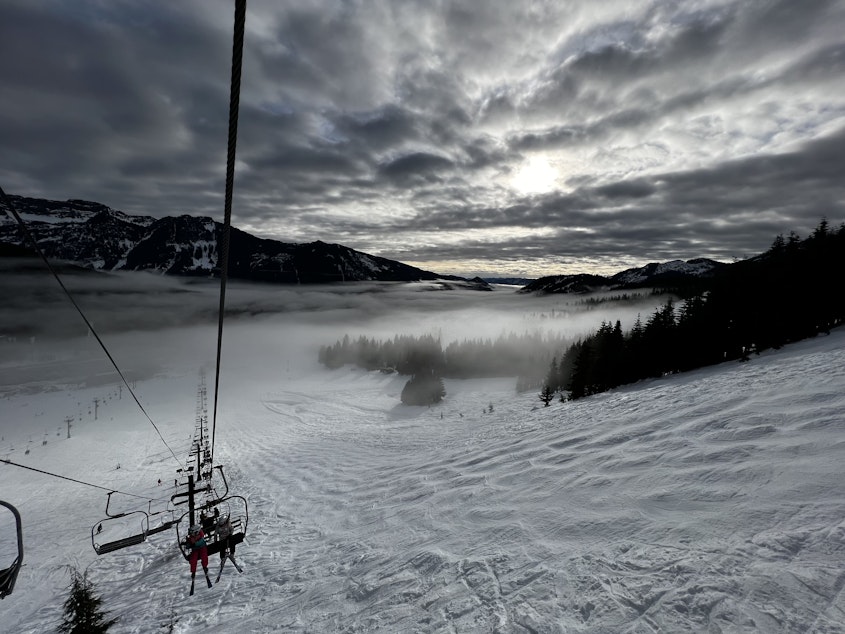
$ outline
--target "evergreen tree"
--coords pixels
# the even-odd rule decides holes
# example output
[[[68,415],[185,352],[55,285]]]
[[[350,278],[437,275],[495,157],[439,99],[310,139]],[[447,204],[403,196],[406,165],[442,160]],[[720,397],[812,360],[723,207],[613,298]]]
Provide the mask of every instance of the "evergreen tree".
[[[559,371],[556,357],[554,357],[551,362],[550,367],[545,380],[544,386],[550,388],[554,392],[561,388],[559,381]]]
[[[442,379],[433,370],[424,370],[414,375],[405,385],[400,396],[402,402],[407,405],[430,405],[440,402],[446,394],[445,387]]]
[[[632,383],[642,378],[641,369],[636,365],[645,354],[644,328],[640,314],[638,314],[633,327],[624,341],[623,360],[621,369],[622,383]]]
[[[571,372],[567,386],[571,399],[575,400],[591,394],[589,383],[589,374],[591,366],[591,348],[589,340],[574,343],[566,355],[571,355],[574,359]]]
[[[676,345],[676,324],[674,303],[670,297],[662,308],[655,311],[646,324],[644,331],[644,340],[647,356],[640,360],[640,365],[645,371],[647,376],[660,376],[665,373],[677,370],[678,366],[678,351]]]
[[[553,388],[550,385],[546,384],[541,391],[539,395],[540,400],[543,402],[545,407],[548,407],[551,401],[553,400],[555,392]]]
[[[92,582],[87,579],[87,572],[81,573],[74,567],[71,571],[71,583],[69,587],[70,594],[63,605],[64,613],[62,622],[58,629],[59,632],[69,634],[105,634],[118,619],[106,619],[106,613],[101,609],[102,599],[95,594]]]
[[[823,240],[827,238],[829,234],[829,224],[826,218],[822,218],[818,225],[813,232],[812,239],[819,241]]]

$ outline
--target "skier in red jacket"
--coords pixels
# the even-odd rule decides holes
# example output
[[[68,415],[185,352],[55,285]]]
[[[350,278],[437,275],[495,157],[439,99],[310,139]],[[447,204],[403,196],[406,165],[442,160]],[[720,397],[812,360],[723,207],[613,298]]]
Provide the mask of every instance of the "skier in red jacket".
[[[194,581],[198,560],[201,559],[203,569],[209,587],[211,587],[211,581],[208,575],[208,556],[206,539],[201,527],[196,524],[190,527],[186,543],[191,548],[190,559],[189,559],[191,570],[191,595],[193,592]]]

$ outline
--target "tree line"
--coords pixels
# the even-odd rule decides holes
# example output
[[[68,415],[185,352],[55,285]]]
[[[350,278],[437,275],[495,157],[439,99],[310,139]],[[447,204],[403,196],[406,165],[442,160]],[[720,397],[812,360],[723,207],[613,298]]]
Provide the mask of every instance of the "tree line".
[[[407,404],[426,404],[440,401],[445,393],[442,378],[485,378],[518,376],[517,389],[536,389],[542,384],[545,368],[555,351],[569,342],[562,335],[539,332],[518,334],[512,332],[495,338],[467,339],[450,343],[444,347],[439,339],[431,335],[414,336],[401,334],[386,340],[360,336],[354,339],[347,334],[332,345],[320,347],[318,361],[330,369],[349,364],[371,371],[395,372],[412,377],[402,394],[402,400]]]
[[[676,303],[670,299],[643,323],[639,317],[630,331],[623,333],[620,322],[614,324],[603,322],[594,334],[570,345],[563,354],[551,359],[539,397],[547,405],[559,394],[562,399],[576,399],[646,378],[689,370],[730,360],[748,360],[750,354],[828,332],[845,319],[845,224],[833,231],[823,219],[810,236],[802,241],[793,231],[787,238],[778,235],[770,249],[760,256],[729,265],[701,291]]]
[[[540,332],[526,333],[521,334],[511,333],[502,335],[495,339],[483,338],[451,342],[444,348],[439,338],[429,335],[416,336],[398,335],[385,341],[364,336],[354,339],[347,335],[333,345],[320,347],[318,361],[329,368],[335,368],[350,364],[369,370],[395,371],[406,376],[431,371],[444,378],[477,378],[504,377],[525,374],[538,375],[537,367],[546,367],[554,352],[569,341],[561,335]]]

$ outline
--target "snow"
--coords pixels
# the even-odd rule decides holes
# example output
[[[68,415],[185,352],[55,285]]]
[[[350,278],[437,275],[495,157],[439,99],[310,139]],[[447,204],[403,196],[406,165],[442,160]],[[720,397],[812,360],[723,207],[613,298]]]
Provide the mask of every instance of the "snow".
[[[72,224],[82,224],[87,222],[101,211],[84,208],[65,207],[65,208],[52,209],[48,211],[30,212],[18,210],[20,216],[27,224],[42,223],[51,225]],[[115,218],[122,221],[142,226],[149,226],[156,220],[152,217],[131,215],[109,208],[105,208]],[[3,213],[0,217],[0,225],[17,223],[11,215]]]
[[[617,275],[614,279],[618,279],[619,282],[625,284],[635,284],[644,282],[651,277],[662,275],[669,273],[680,273],[688,275],[699,276],[703,275],[712,270],[713,266],[713,262],[708,260],[699,259],[687,261],[677,260],[649,265],[645,267],[629,270]]]
[[[197,240],[192,243],[195,254],[198,249],[202,255],[198,258],[193,256],[193,269],[198,270],[212,270],[216,264],[217,257],[216,252],[212,257],[211,253],[216,249],[216,240],[212,241],[206,240]],[[213,227],[213,223],[208,223],[205,227],[206,231],[213,231]],[[212,224],[212,228],[209,229],[208,224]]]
[[[52,215],[29,213],[24,212],[19,214],[26,224],[38,223],[59,224],[80,224],[89,220],[93,213],[83,211],[79,211],[74,215]],[[13,224],[17,222],[11,215],[5,213],[0,216],[0,224]]]
[[[91,546],[91,527],[104,517],[105,492],[0,463],[0,496],[23,514],[26,554],[15,592],[0,603],[0,631],[22,633],[53,631],[59,622],[69,563],[87,569],[111,614],[120,618],[112,632],[163,632],[174,619],[173,632],[845,632],[845,502],[840,485],[845,455],[845,330],[731,364],[639,383],[588,399],[543,407],[535,393],[514,394],[515,379],[446,381],[447,399],[439,407],[405,407],[398,401],[404,378],[344,368],[328,372],[317,365],[315,344],[332,342],[348,331],[346,306],[336,314],[308,309],[227,323],[215,456],[225,467],[232,491],[249,499],[250,528],[236,555],[244,575],[227,566],[219,583],[188,597],[189,571],[169,532],[151,536],[145,544],[97,557]],[[52,360],[0,351],[0,458],[157,500],[170,497],[177,463],[86,339],[54,343]],[[205,367],[212,395],[213,323],[197,326],[110,334],[107,343],[135,381],[136,393],[180,459],[186,457],[194,426],[199,368]],[[468,321],[445,307],[425,315],[425,328]],[[489,302],[487,293],[437,294],[436,302]],[[1,517],[0,557],[12,551],[10,521]],[[148,509],[145,501],[114,495],[113,509]],[[507,293],[507,302],[539,301]],[[74,416],[69,440],[63,421]]]

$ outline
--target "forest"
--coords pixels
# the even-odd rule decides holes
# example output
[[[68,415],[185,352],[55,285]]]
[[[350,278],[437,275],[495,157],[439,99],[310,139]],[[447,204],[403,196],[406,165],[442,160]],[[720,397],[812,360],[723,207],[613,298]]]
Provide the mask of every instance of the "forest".
[[[770,249],[761,255],[725,266],[716,276],[693,287],[662,290],[672,297],[644,321],[639,317],[628,332],[623,332],[620,322],[603,322],[595,333],[574,342],[550,333],[503,334],[496,339],[476,339],[450,342],[445,348],[437,337],[400,335],[387,340],[346,335],[333,345],[320,347],[319,362],[332,369],[349,363],[370,371],[394,372],[412,377],[401,397],[406,404],[438,403],[445,394],[442,378],[477,378],[518,376],[517,391],[540,389],[539,398],[547,407],[556,396],[562,400],[577,399],[650,377],[657,377],[732,360],[748,360],[751,354],[824,333],[844,322],[845,306],[845,224],[833,231],[823,219],[809,237],[803,240],[795,233],[776,237]]]
[[[571,344],[563,353],[552,360],[539,398],[547,405],[559,394],[561,400],[576,399],[640,380],[693,369],[732,360],[747,361],[752,354],[825,333],[845,320],[845,224],[833,231],[823,219],[810,236],[802,241],[793,231],[788,238],[778,235],[769,250],[757,257],[732,264],[713,280],[706,289],[679,302],[669,300],[643,323],[639,318],[629,332],[623,333],[620,323],[603,323],[593,335]]]
[[[570,343],[564,336],[540,332],[518,334],[511,332],[494,339],[484,338],[453,341],[444,347],[440,339],[430,335],[415,336],[399,335],[385,341],[363,336],[353,339],[348,334],[331,346],[322,346],[319,351],[319,362],[331,369],[350,364],[368,370],[377,370],[411,376],[434,376],[440,378],[481,378],[518,376],[518,389],[522,390],[540,388],[545,377],[545,370],[557,350]]]

